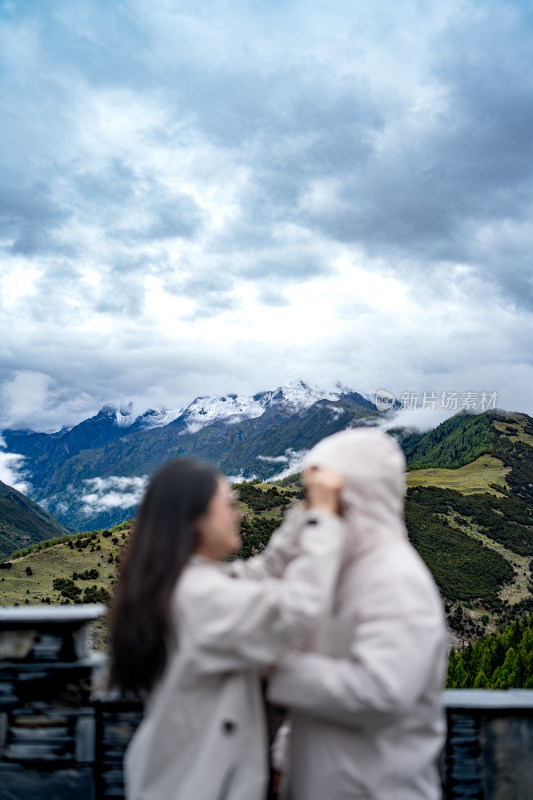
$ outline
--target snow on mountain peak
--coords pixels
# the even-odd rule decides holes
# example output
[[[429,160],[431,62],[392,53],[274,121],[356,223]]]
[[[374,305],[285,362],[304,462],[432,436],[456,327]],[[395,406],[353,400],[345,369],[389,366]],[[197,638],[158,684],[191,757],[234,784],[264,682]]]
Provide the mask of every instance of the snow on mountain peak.
[[[122,405],[118,408],[114,409],[115,411],[115,421],[118,427],[130,427],[133,423],[135,421],[135,417],[133,415],[133,402],[126,405]]]
[[[133,403],[125,403],[119,406],[106,406],[102,410],[106,412],[116,425],[122,428],[130,428],[146,430],[158,427],[163,427],[181,418],[185,424],[184,433],[195,433],[203,428],[216,422],[236,423],[242,420],[258,418],[269,408],[286,408],[297,413],[306,409],[321,400],[335,401],[351,390],[338,383],[331,391],[312,387],[301,380],[250,396],[228,394],[220,397],[212,396],[198,396],[186,408],[170,409],[165,407],[160,409],[151,408],[138,416],[134,415]]]
[[[165,407],[158,409],[151,408],[139,415],[136,414],[133,402],[131,402],[122,404],[119,406],[107,405],[102,408],[99,414],[108,418],[111,423],[121,428],[131,428],[147,430],[152,428],[165,426],[180,416],[183,412],[183,408],[175,409],[169,409]]]
[[[175,410],[150,410],[136,420],[136,427],[149,428],[163,426],[181,417],[186,425],[184,433],[195,433],[203,428],[216,422],[236,423],[243,420],[261,417],[266,409],[274,407],[290,407],[292,411],[302,411],[320,400],[336,400],[349,390],[339,385],[332,391],[311,387],[301,380],[267,391],[258,393],[252,397],[234,394],[227,394],[223,396],[198,396],[185,409]]]
[[[119,427],[128,427],[133,423],[135,418],[132,413],[132,403],[119,406],[110,405],[109,404],[102,407],[94,419],[105,419],[110,423]],[[67,431],[71,429],[66,427],[61,430]]]
[[[182,415],[183,411],[183,408],[175,409],[171,409],[164,407],[160,409],[149,409],[141,415],[135,420],[135,426],[140,429],[147,430],[154,428],[166,426]]]
[[[305,410],[315,403],[321,400],[338,400],[347,390],[338,385],[335,390],[324,390],[317,387],[311,387],[303,381],[289,383],[274,390],[260,393],[253,397],[266,408],[278,405],[292,406],[293,410],[300,411]]]
[[[198,397],[184,410],[183,415],[187,423],[187,433],[193,433],[217,421],[228,421],[236,422],[242,419],[256,418],[262,415],[265,409],[252,397],[241,396],[234,394],[229,394],[221,397],[214,397],[204,396]]]

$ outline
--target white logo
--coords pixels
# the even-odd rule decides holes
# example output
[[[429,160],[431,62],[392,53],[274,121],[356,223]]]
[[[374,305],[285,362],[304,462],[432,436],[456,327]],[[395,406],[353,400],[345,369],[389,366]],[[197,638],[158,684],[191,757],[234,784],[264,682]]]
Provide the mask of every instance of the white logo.
[[[378,410],[385,411],[393,408],[395,403],[395,398],[392,393],[385,389],[378,389],[375,394],[375,404]]]

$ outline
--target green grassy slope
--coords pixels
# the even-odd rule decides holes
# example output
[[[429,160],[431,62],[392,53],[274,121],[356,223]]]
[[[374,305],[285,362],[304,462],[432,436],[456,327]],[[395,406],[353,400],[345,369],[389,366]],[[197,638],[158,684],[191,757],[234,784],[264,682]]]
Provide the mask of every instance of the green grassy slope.
[[[422,438],[413,438],[406,452],[410,471],[407,477],[406,517],[411,538],[431,569],[448,604],[451,624],[461,636],[481,633],[480,620],[497,616],[510,619],[533,610],[533,577],[531,573],[533,549],[533,420],[525,414],[506,414],[492,411],[475,417],[469,414],[459,414]],[[459,467],[449,470],[450,454],[458,459]],[[456,614],[460,599],[470,606]],[[462,463],[467,456],[472,460]]]
[[[53,604],[79,602],[107,602],[114,589],[123,549],[127,544],[132,523],[126,522],[110,529],[74,534],[35,544],[13,553],[10,559],[0,564],[0,605],[27,605],[47,603]],[[280,487],[263,484],[244,484],[240,487],[242,520],[241,528],[242,546],[239,557],[249,557],[261,551],[271,534],[282,522],[282,515],[289,506],[301,499],[301,488],[295,483],[285,487]],[[106,619],[92,625],[92,644],[94,649],[102,650],[107,648]]]
[[[15,554],[0,566],[0,601],[1,605],[72,602],[74,595],[82,602],[87,592],[94,593],[95,586],[101,599],[105,601],[105,593],[111,595],[116,577],[116,568],[120,560],[121,551],[127,540],[129,526],[122,525],[108,531],[98,531],[66,536],[49,546],[35,545]],[[71,593],[67,588],[54,588],[54,583],[57,579],[70,580],[82,591]],[[91,577],[72,578],[74,574],[86,576],[88,572]]]
[[[470,463],[455,469],[416,469],[407,473],[407,484],[409,488],[421,486],[425,487],[430,486],[455,489],[465,494],[476,494],[487,493],[502,496],[501,488],[506,488],[506,476],[511,467],[506,467],[501,460],[485,453]]]
[[[69,535],[29,546],[13,553],[9,559],[0,564],[0,604],[4,605],[48,602],[57,603],[74,600],[77,593],[69,592],[68,586],[63,590],[54,588],[54,579],[72,579],[73,574],[79,575],[96,570],[99,576],[87,580],[75,577],[74,582],[82,592],[76,596],[80,601],[89,586],[111,593],[116,579],[116,574],[123,547],[127,542],[132,522],[127,522],[110,529]],[[281,487],[264,484],[244,484],[240,487],[242,520],[241,530],[242,542],[241,557],[247,557],[262,550],[274,529],[280,525],[286,508],[301,499],[301,490],[297,484]]]

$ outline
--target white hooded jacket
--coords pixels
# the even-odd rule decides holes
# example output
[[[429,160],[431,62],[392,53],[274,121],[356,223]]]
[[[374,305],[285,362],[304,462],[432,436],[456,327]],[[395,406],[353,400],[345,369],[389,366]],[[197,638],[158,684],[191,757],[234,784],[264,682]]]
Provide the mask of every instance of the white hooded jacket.
[[[254,579],[231,577],[240,573],[238,563],[230,567],[198,557],[192,558],[178,581],[172,600],[172,620],[177,632],[177,647],[171,652],[165,672],[149,698],[144,717],[127,750],[124,764],[127,800],[263,800],[266,791],[267,769],[267,747],[263,704],[260,691],[260,672],[311,631],[322,614],[329,612],[344,543],[345,524],[338,516],[322,511],[295,510],[272,539],[272,545],[264,557],[255,559],[256,567],[241,569],[242,574],[251,570]]]
[[[307,456],[306,466],[328,467],[344,475],[346,483],[343,496],[348,530],[343,561],[331,614],[321,620],[303,649],[285,656],[269,686],[269,700],[290,707],[292,726],[283,796],[287,800],[432,800],[441,796],[436,761],[445,739],[445,720],[442,707],[442,694],[447,662],[447,631],[441,599],[429,570],[407,539],[403,516],[405,459],[394,438],[374,430],[358,429],[332,435],[318,444]]]

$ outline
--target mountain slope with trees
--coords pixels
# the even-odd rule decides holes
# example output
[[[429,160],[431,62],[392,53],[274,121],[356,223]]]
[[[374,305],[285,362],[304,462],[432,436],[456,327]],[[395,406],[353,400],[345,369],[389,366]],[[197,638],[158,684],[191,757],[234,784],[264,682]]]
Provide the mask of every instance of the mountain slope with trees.
[[[491,425],[491,411],[477,415],[463,412],[451,417],[426,434],[412,433],[405,437],[402,444],[410,469],[437,467],[454,469],[468,464],[484,453],[492,452],[497,440],[497,432]]]
[[[68,529],[51,516],[48,512],[20,492],[0,481],[0,559],[4,558],[23,544],[31,544],[69,533]]]
[[[520,619],[513,621],[494,634],[484,637],[457,650],[452,650],[450,655],[447,684],[447,688],[463,688],[500,689],[518,688],[533,689],[533,616],[525,615]]]
[[[533,560],[529,560],[533,553],[533,420],[527,415],[488,411],[481,415],[459,414],[422,437],[407,442],[406,453],[411,476],[424,475],[428,483],[408,488],[406,500],[406,518],[411,538],[435,576],[446,603],[451,626],[462,640],[481,635],[489,619],[509,619],[533,610]],[[468,457],[479,457],[481,451],[502,466],[497,479],[488,483],[485,490],[469,487],[445,488],[438,483],[438,470],[450,464],[450,453],[457,455],[460,464]]]

